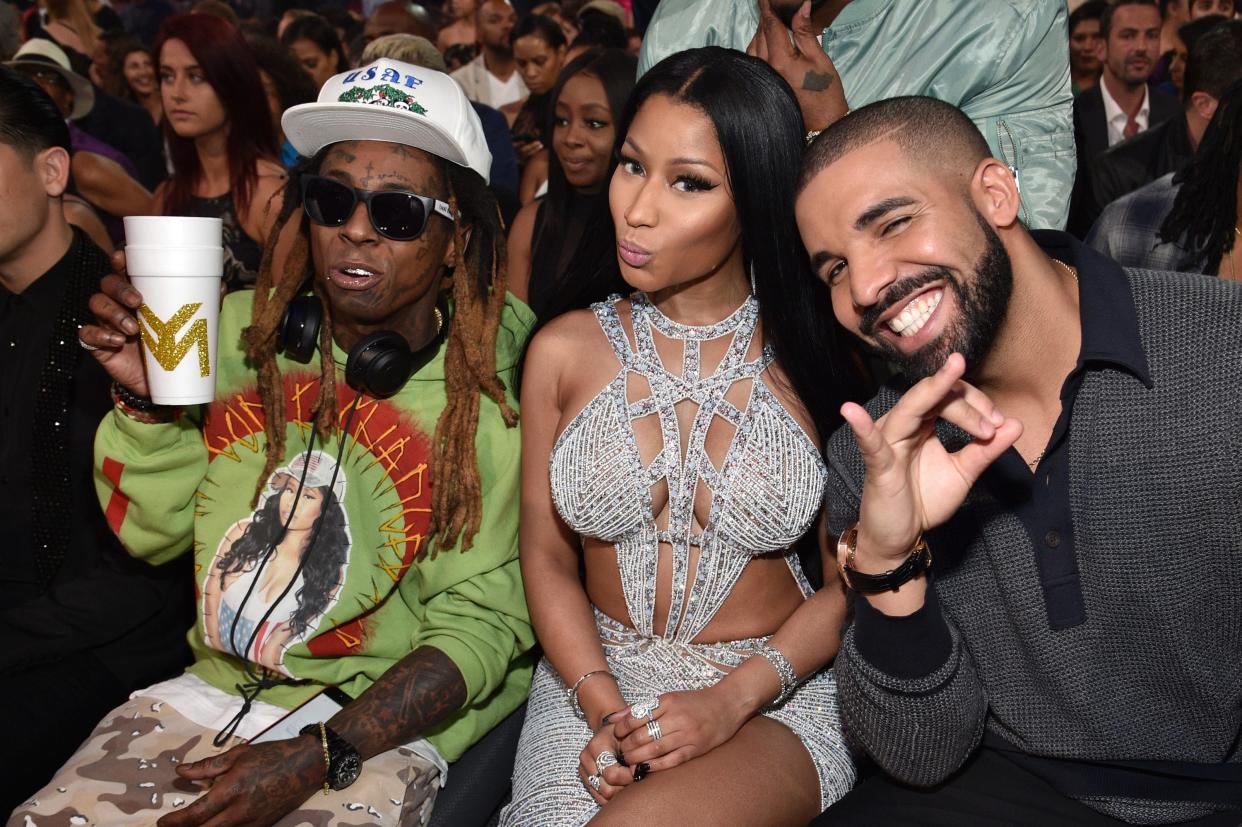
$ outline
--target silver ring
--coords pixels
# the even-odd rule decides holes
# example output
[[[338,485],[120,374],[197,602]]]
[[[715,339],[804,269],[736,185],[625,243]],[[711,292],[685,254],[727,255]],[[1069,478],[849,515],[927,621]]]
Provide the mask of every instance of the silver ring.
[[[601,776],[606,768],[619,764],[617,757],[613,752],[605,750],[599,753],[595,759],[596,773]]]
[[[654,719],[648,721],[646,725],[647,731],[653,742],[659,741],[662,737],[662,732],[660,722]]]
[[[660,701],[659,697],[655,697],[642,700],[635,704],[631,705],[630,712],[631,716],[638,719],[645,718],[649,718],[660,707]]]
[[[96,346],[90,345],[83,341],[79,335],[78,343],[83,350],[90,351],[96,351],[100,349]]]
[[[592,774],[587,777],[587,784],[598,793],[601,788],[601,779],[598,775]]]

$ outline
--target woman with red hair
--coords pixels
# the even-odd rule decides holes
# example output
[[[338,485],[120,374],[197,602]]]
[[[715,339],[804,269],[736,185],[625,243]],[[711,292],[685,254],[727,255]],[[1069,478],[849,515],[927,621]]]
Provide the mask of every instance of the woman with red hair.
[[[225,270],[224,281],[227,291],[252,286],[257,275],[261,251],[276,216],[266,207],[285,181],[258,66],[240,33],[230,23],[210,15],[179,15],[164,22],[155,46],[165,120],[163,127],[174,172],[155,192],[157,211],[167,215],[218,217],[224,221]]]

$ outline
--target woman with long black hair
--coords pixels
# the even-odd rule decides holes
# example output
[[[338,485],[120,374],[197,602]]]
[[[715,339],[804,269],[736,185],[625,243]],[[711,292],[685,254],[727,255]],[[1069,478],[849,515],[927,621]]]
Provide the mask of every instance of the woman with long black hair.
[[[342,504],[346,479],[332,473],[337,465],[330,456],[318,451],[309,458],[301,454],[287,467],[273,472],[268,489],[252,515],[239,521],[223,536],[203,592],[204,635],[209,644],[272,669],[281,670],[284,650],[316,627],[341,588],[350,545],[347,520]],[[315,554],[303,562],[313,539]],[[284,597],[272,608],[283,590]]]
[[[616,250],[607,198],[607,184],[615,167],[614,149],[618,133],[615,126],[634,85],[636,58],[618,50],[588,51],[565,67],[551,93],[551,116],[545,128],[545,144],[550,146],[547,196],[524,207],[515,219],[509,237],[509,268],[513,293],[526,300],[542,322],[569,310],[583,307],[625,287],[617,268]]]
[[[608,193],[621,274],[635,293],[563,315],[544,326],[530,344],[522,390],[524,465],[519,548],[528,603],[545,656],[536,671],[515,769],[513,802],[500,819],[503,826],[665,823],[803,825],[850,789],[855,773],[841,727],[831,669],[846,608],[832,555],[822,553],[825,588],[813,592],[792,547],[819,515],[827,475],[820,453],[846,392],[843,352],[834,346],[828,295],[810,277],[792,209],[805,129],[794,94],[769,65],[735,51],[709,47],[675,54],[641,79],[617,130],[623,139]]]

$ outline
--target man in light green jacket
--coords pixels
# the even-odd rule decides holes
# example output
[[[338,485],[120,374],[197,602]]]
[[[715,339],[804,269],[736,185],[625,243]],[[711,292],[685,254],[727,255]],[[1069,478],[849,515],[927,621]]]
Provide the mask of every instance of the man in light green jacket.
[[[669,54],[710,44],[748,51],[766,59],[788,79],[802,102],[808,130],[825,128],[808,110],[808,99],[838,74],[848,107],[857,108],[880,99],[906,95],[927,95],[954,104],[970,116],[986,137],[994,155],[1016,169],[1022,191],[1025,221],[1033,228],[1064,228],[1076,166],[1068,53],[1067,7],[1062,2],[1039,0],[816,0],[807,18],[800,13],[797,0],[767,0],[662,0],[645,35],[639,65],[640,75]],[[765,33],[775,43],[769,28],[780,27],[772,12],[790,21],[795,33],[786,56],[778,49],[754,48]],[[818,37],[823,48],[797,50],[794,44],[806,44]]]

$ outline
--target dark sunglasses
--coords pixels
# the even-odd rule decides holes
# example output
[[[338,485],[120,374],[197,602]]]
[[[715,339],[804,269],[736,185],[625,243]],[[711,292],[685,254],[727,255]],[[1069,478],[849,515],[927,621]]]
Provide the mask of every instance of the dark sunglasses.
[[[399,241],[409,241],[417,238],[424,232],[432,211],[451,221],[455,219],[449,204],[433,198],[409,192],[392,190],[371,191],[354,188],[335,180],[320,176],[309,176],[302,179],[303,207],[310,220],[322,226],[337,227],[344,225],[353,214],[359,201],[366,205],[369,218],[375,230],[384,237]]]

